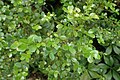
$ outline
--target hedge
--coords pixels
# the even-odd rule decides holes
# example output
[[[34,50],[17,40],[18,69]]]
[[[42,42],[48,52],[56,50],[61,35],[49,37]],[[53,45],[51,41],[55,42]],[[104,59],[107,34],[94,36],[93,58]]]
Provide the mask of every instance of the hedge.
[[[104,1],[98,0],[0,0],[0,80],[58,80],[120,80],[120,16],[119,12],[120,6],[120,0],[102,0]]]

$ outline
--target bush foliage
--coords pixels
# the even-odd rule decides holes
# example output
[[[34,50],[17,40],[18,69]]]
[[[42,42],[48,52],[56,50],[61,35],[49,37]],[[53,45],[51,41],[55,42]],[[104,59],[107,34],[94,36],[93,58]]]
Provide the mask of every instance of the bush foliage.
[[[111,80],[120,80],[120,19],[119,14],[120,4],[119,0],[102,0],[104,1],[98,0],[0,0],[0,80],[24,80],[32,78],[40,79],[53,80]]]

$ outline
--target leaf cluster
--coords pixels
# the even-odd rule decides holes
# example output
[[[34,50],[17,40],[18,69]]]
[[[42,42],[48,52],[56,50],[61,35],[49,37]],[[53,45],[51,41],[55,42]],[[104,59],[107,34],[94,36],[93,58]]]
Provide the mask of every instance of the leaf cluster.
[[[120,22],[120,18],[118,18],[119,14],[119,6],[117,1],[113,2],[112,0],[105,0],[101,2],[101,0],[8,0],[1,0],[0,3],[0,80],[24,80],[32,78],[40,79],[55,80],[89,80],[93,79],[98,80],[114,80],[112,79],[119,80],[120,78]],[[36,74],[38,76],[32,76]]]

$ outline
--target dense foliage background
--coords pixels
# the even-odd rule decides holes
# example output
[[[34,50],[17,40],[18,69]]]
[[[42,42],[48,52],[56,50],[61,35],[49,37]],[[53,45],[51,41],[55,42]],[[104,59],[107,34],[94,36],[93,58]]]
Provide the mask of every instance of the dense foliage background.
[[[25,79],[33,80],[37,79],[42,80],[120,80],[120,13],[120,1],[118,0],[0,0],[0,80],[27,80]]]

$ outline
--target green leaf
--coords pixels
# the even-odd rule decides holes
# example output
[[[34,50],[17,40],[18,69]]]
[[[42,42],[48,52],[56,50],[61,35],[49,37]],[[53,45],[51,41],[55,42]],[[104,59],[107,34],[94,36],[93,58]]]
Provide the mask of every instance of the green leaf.
[[[101,63],[96,66],[103,69],[107,69],[106,70],[110,67],[106,65],[107,64]]]
[[[79,63],[76,58],[72,58],[72,62],[77,63]]]
[[[82,73],[82,69],[83,68],[79,67],[77,69],[78,74],[81,74]]]
[[[29,36],[28,39],[29,41],[36,42],[41,42],[42,40],[41,36],[38,36],[34,34],[33,34]]]
[[[110,56],[109,60],[110,58],[110,65],[113,66],[114,62],[113,57]]]
[[[113,70],[113,78],[116,80],[120,80],[120,76],[117,72]]]
[[[110,47],[107,47],[106,52],[108,55],[111,54],[112,50],[112,46],[108,46]]]
[[[63,44],[63,48],[62,46],[63,50],[69,50],[69,46],[65,44],[64,46]]]
[[[21,55],[20,60],[24,60],[25,58],[26,57],[22,56]]]
[[[15,6],[22,4],[22,0],[16,0],[18,1],[13,0],[11,1],[14,5]]]
[[[72,54],[76,54],[76,50],[72,47],[70,45],[69,50]]]
[[[88,67],[89,70],[97,72],[95,71],[99,71],[99,67],[98,67],[94,64],[89,64]]]
[[[94,59],[92,59],[94,58],[90,55],[87,59],[89,63],[92,63]]]
[[[57,37],[58,37],[58,34],[54,33],[54,36]]]
[[[0,44],[0,49],[1,51],[3,46],[1,42]]]
[[[60,36],[61,41],[62,40],[66,40],[67,38],[67,37],[63,35],[64,36]]]
[[[74,6],[68,6],[67,9],[68,9],[68,13],[72,13],[74,8]]]
[[[10,32],[15,30],[16,26],[16,25],[15,21],[12,21],[10,25],[9,23],[8,31]]]
[[[98,44],[99,43],[105,44],[103,36],[101,34],[97,37],[100,37],[96,40],[98,40]]]
[[[39,0],[37,1],[41,4],[44,3],[44,0]]]
[[[31,57],[31,53],[30,55],[27,51],[27,53],[22,53],[20,59],[21,60],[26,60],[26,62],[29,62],[29,58]]]
[[[54,77],[57,78],[59,73],[58,71],[54,71]]]
[[[97,50],[93,50],[92,52],[93,52],[95,60],[96,59],[100,59],[100,56]]]
[[[50,53],[49,56],[50,59],[53,60],[55,59],[54,53]]]
[[[120,42],[117,41],[116,44],[119,48],[120,46]]]
[[[29,51],[31,52],[35,52],[37,48],[37,45],[31,45],[29,46],[28,47]]]
[[[78,35],[77,31],[74,31],[73,33],[76,38]]]
[[[93,34],[88,34],[89,37],[94,38],[95,38],[95,35]]]
[[[94,13],[90,13],[90,17],[95,19],[99,19],[98,15],[97,15]]]
[[[26,72],[22,72],[22,75],[27,76],[29,74]]]
[[[106,74],[105,75],[106,80],[111,80],[112,78],[112,74],[111,70]]]
[[[90,75],[89,76],[87,69],[82,75],[80,78],[80,80],[91,80]]]
[[[4,33],[2,32],[0,32],[0,37],[3,37],[4,35]]]
[[[95,31],[92,29],[91,28],[88,32],[89,34],[93,34]]]
[[[18,48],[17,50],[19,51],[23,51],[22,52],[26,50],[28,46],[28,45],[24,43],[22,43]]]
[[[62,24],[58,24],[56,27],[56,28],[60,29],[64,26]]]
[[[16,62],[14,65],[15,67],[20,68],[22,67],[20,66],[22,66],[20,62]]]
[[[112,58],[111,56],[111,61],[109,56],[104,56],[104,60],[107,65],[112,66],[113,62]]]
[[[20,59],[20,60],[24,60],[26,56],[26,54],[24,53],[22,53]]]
[[[12,49],[17,49],[20,44],[18,41],[15,41],[11,46]]]
[[[120,72],[120,67],[116,70],[119,72]]]
[[[113,46],[113,49],[116,54],[120,54],[120,50],[117,46]]]
[[[98,73],[93,71],[89,71],[89,75],[90,74],[92,78],[100,78],[101,77]]]
[[[38,30],[43,28],[39,25],[36,25],[32,27],[33,29],[37,31]]]

